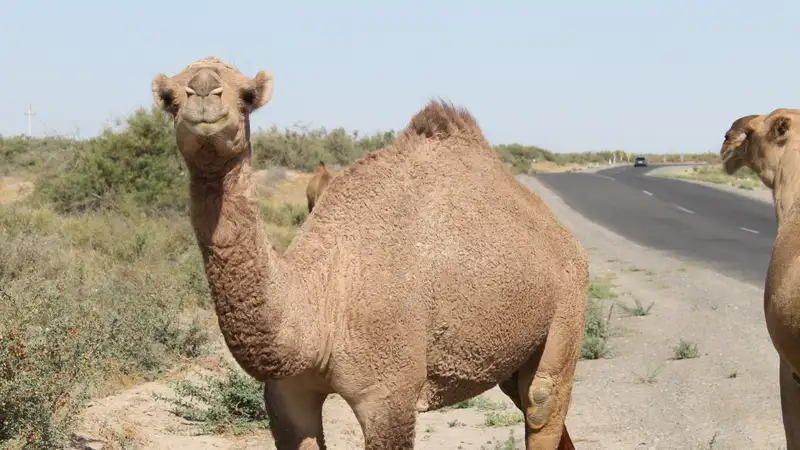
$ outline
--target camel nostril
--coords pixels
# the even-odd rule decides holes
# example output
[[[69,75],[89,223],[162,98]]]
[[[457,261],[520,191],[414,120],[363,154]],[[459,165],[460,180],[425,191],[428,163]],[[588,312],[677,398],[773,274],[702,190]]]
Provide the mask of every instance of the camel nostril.
[[[217,94],[222,92],[222,87],[218,76],[210,70],[201,70],[188,82],[187,87],[192,90],[192,92],[202,97],[206,97],[212,94]]]

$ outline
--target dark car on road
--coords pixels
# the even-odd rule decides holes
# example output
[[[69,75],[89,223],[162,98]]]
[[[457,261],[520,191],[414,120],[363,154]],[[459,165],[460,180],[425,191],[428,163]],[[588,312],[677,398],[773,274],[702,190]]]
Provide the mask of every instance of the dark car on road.
[[[634,167],[647,167],[648,165],[648,161],[646,157],[635,157]]]

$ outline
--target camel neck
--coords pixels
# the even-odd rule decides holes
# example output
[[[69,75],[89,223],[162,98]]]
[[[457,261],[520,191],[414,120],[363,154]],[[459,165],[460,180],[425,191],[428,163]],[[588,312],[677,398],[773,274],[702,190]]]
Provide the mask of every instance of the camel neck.
[[[773,192],[773,196],[776,212],[776,216],[779,228],[786,221],[800,212],[796,204],[800,203],[800,165],[800,154],[792,149],[787,149],[781,159],[780,165],[775,177]]]
[[[295,374],[300,368],[302,336],[294,336],[291,330],[298,320],[297,315],[304,313],[297,305],[285,302],[283,291],[287,289],[288,271],[282,269],[285,265],[269,243],[262,224],[252,184],[252,170],[248,157],[231,163],[215,177],[201,176],[191,172],[190,191],[190,207],[191,219],[202,255],[221,331],[231,352],[242,368],[257,379],[278,378]]]

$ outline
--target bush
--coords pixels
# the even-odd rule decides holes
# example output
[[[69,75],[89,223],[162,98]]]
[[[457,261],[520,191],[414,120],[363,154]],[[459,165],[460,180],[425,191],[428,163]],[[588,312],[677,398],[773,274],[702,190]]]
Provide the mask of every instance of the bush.
[[[85,142],[63,138],[48,137],[44,138],[31,138],[23,136],[0,138],[0,175],[7,175],[20,172],[27,172],[39,174],[53,174],[68,160],[85,146]]]
[[[329,132],[325,128],[311,129],[304,127],[293,127],[301,131],[286,129],[280,132],[277,127],[273,126],[268,131],[255,134],[252,138],[254,153],[256,160],[255,166],[262,169],[271,166],[282,166],[287,168],[309,172],[314,171],[320,163],[345,165],[349,164],[371,151],[380,149],[392,144],[396,137],[394,131],[376,133],[370,136],[359,137],[357,131],[350,135],[342,128],[337,128]]]
[[[88,398],[113,392],[119,387],[115,380],[152,379],[184,357],[200,355],[208,336],[207,329],[198,316],[197,306],[208,304],[208,288],[202,275],[202,263],[187,222],[166,219],[128,218],[107,214],[70,218],[61,217],[51,210],[7,205],[0,208],[0,448],[23,443],[34,448],[56,448],[66,435],[78,411]]]
[[[240,434],[267,427],[269,422],[264,403],[263,384],[236,368],[227,365],[225,374],[218,376],[205,376],[200,384],[185,380],[173,383],[178,398],[167,399],[173,406],[172,413],[187,420],[197,422],[204,433],[227,433]],[[203,407],[196,405],[197,401],[202,403]]]
[[[581,348],[581,359],[599,359],[608,355],[611,350],[609,342],[611,335],[611,328],[609,319],[611,315],[612,309],[608,310],[607,317],[604,313],[604,301],[609,299],[617,297],[609,281],[601,278],[595,278],[591,280],[589,288],[589,295],[585,315],[585,328]]]
[[[37,186],[37,195],[53,203],[58,212],[67,213],[106,210],[113,206],[132,205],[152,211],[185,210],[188,192],[181,160],[178,151],[172,123],[168,116],[154,107],[150,110],[139,109],[126,120],[127,128],[119,132],[106,128],[100,137],[91,139],[86,144],[86,148],[77,154],[62,173],[55,177],[42,179]]]

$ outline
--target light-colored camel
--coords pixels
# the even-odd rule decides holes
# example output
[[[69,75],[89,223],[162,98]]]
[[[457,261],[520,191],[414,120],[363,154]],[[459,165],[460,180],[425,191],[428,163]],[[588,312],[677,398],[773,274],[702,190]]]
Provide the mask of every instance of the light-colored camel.
[[[778,109],[769,114],[752,117],[744,124],[745,138],[739,146],[723,149],[722,156],[726,173],[731,174],[746,164],[758,174],[763,183],[772,189],[778,225],[777,233],[765,282],[764,299],[765,316],[768,332],[780,358],[779,374],[783,420],[788,450],[800,450],[800,334],[800,109]]]
[[[333,175],[328,170],[324,162],[321,162],[316,172],[309,182],[306,189],[306,193],[308,205],[308,212],[311,213],[315,204],[327,187]]]
[[[221,331],[233,356],[248,374],[266,383],[265,400],[277,449],[323,449],[322,406],[328,394],[338,393],[352,408],[362,428],[367,449],[413,449],[417,413],[437,409],[472,397],[498,385],[525,414],[526,449],[572,448],[564,423],[570,401],[575,365],[579,357],[588,291],[588,267],[586,251],[543,201],[508,174],[471,114],[441,102],[431,102],[418,112],[393,145],[367,155],[332,180],[324,197],[282,256],[271,247],[261,223],[252,180],[249,115],[269,101],[273,90],[273,76],[261,70],[252,80],[216,57],[195,61],[172,78],[159,74],[151,81],[155,103],[174,116],[177,144],[190,172],[190,216],[203,257]]]
[[[726,132],[724,138],[720,151],[720,155],[728,155],[728,159],[723,159],[723,165],[731,164],[730,172],[726,166],[725,169],[729,174],[733,174],[744,162],[735,153],[730,151],[740,146],[744,141],[746,136],[745,129],[746,123],[760,115],[755,114],[741,117],[734,121]]]

